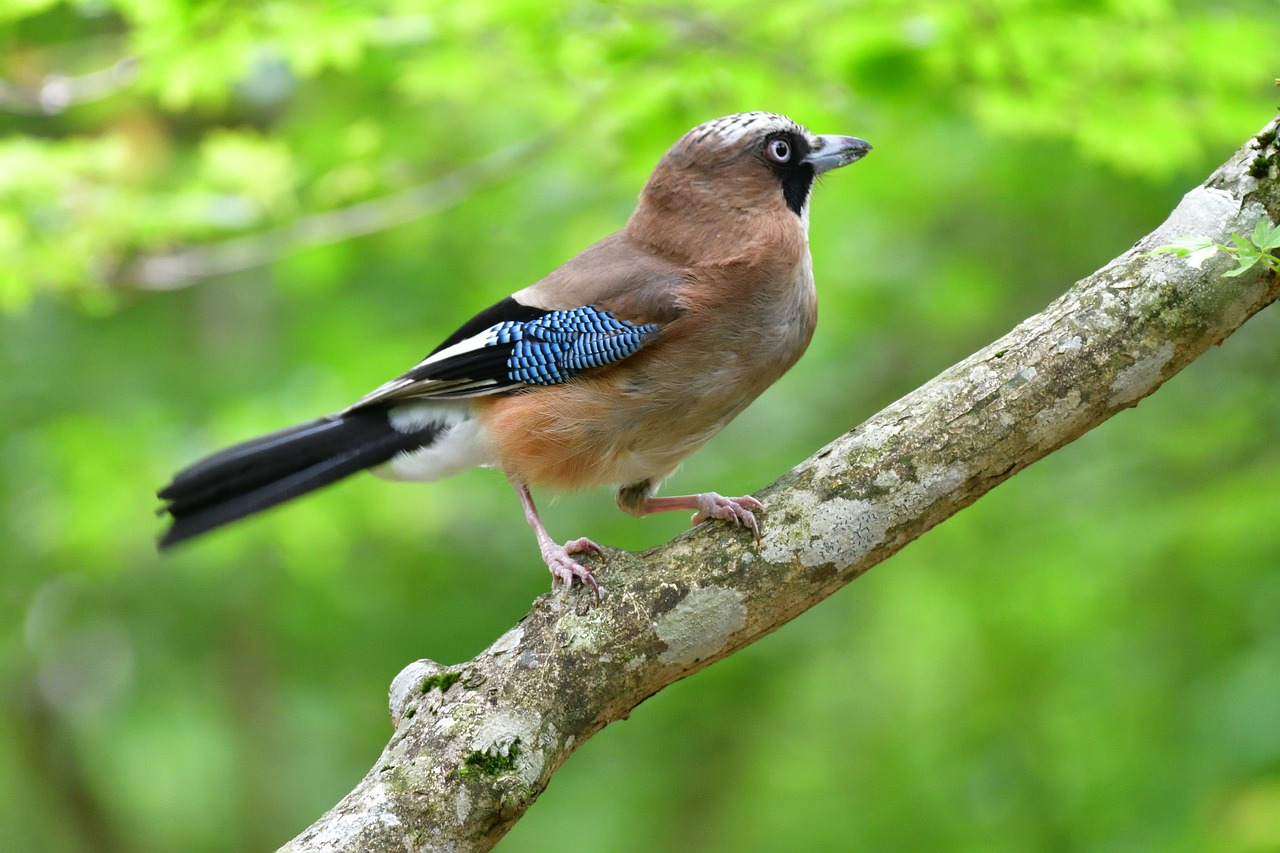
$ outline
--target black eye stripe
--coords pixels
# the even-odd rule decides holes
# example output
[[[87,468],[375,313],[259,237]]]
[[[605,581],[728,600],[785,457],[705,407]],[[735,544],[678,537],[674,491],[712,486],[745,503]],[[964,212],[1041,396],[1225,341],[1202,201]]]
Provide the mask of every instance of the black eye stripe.
[[[814,167],[805,159],[812,149],[804,130],[786,129],[773,132],[766,136],[757,150],[762,158],[778,179],[786,204],[797,216],[801,216],[815,177]],[[786,150],[784,156],[777,156],[776,147],[780,142]]]

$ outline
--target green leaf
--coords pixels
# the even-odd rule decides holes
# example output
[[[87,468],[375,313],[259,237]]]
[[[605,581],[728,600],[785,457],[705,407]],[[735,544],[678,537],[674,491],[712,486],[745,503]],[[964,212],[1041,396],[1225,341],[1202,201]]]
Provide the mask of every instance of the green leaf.
[[[1248,240],[1237,233],[1231,233],[1230,238],[1240,252],[1242,258],[1248,255],[1259,254],[1259,249]]]
[[[1264,226],[1266,221],[1260,221],[1258,226],[1255,230],[1254,242],[1260,249],[1265,250],[1276,248],[1280,248],[1280,223],[1268,230]],[[1258,231],[1262,232],[1260,237]]]
[[[1155,249],[1146,254],[1151,255],[1171,253],[1179,257],[1183,257],[1195,252],[1216,248],[1216,244],[1207,237],[1203,236],[1193,236],[1179,239]]]
[[[1247,258],[1242,254],[1240,261],[1240,266],[1224,274],[1224,277],[1235,277],[1240,275],[1252,268],[1263,256],[1259,253],[1254,253]]]
[[[1269,226],[1266,219],[1262,218],[1257,221],[1251,239],[1252,243],[1259,248],[1263,247],[1269,232]]]
[[[1186,260],[1189,265],[1196,269],[1200,269],[1205,261],[1214,255],[1220,247],[1214,243],[1210,245],[1193,251],[1186,255]]]

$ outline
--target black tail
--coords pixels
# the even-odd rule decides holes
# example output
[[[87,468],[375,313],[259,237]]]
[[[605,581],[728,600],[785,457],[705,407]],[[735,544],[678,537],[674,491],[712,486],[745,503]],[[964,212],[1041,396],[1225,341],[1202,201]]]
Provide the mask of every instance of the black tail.
[[[162,510],[172,517],[173,523],[158,544],[162,549],[314,490],[391,459],[396,453],[431,445],[441,429],[431,424],[418,431],[402,432],[390,425],[385,407],[374,407],[324,418],[279,431],[237,445],[207,457],[175,475],[172,482],[157,493],[167,504]]]

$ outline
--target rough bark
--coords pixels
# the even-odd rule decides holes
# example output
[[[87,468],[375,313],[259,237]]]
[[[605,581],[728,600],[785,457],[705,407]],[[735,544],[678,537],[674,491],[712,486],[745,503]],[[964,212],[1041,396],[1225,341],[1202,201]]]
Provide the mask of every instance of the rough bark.
[[[1280,295],[1280,277],[1257,267],[1239,277],[1223,277],[1235,264],[1221,253],[1198,269],[1176,257],[1146,253],[1179,238],[1200,235],[1228,244],[1232,234],[1249,235],[1258,220],[1280,221],[1280,179],[1254,164],[1260,153],[1276,155],[1274,135],[1266,145],[1254,139],[1184,199],[1163,225],[1017,328],[872,417],[757,494],[768,507],[762,543],[727,525],[706,524],[645,555],[613,553],[597,573],[607,592],[601,605],[583,590],[541,596],[522,620],[473,660],[447,668],[425,660],[409,665],[391,684],[392,739],[358,787],[284,848],[293,851],[488,851],[525,812],[563,761],[590,736],[666,686],[734,652],[784,624],[1020,470],[1145,397]]]

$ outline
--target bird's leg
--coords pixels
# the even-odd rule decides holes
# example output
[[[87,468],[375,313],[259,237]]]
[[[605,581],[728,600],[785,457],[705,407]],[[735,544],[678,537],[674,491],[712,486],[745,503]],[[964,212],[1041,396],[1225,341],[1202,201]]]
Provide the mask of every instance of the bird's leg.
[[[513,482],[520,499],[528,523],[535,533],[543,559],[553,577],[553,590],[563,582],[566,589],[571,588],[574,577],[593,590],[597,600],[601,599],[600,586],[589,569],[570,557],[574,553],[594,553],[603,557],[603,548],[585,537],[569,541],[562,546],[554,542],[547,532],[534,503],[527,484]]]
[[[725,497],[713,492],[703,494],[663,497],[648,497],[637,509],[636,514],[640,516],[675,510],[695,510],[691,520],[695,526],[711,519],[725,520],[750,529],[758,543],[761,538],[758,525],[753,511],[764,510],[763,504],[751,496]]]

